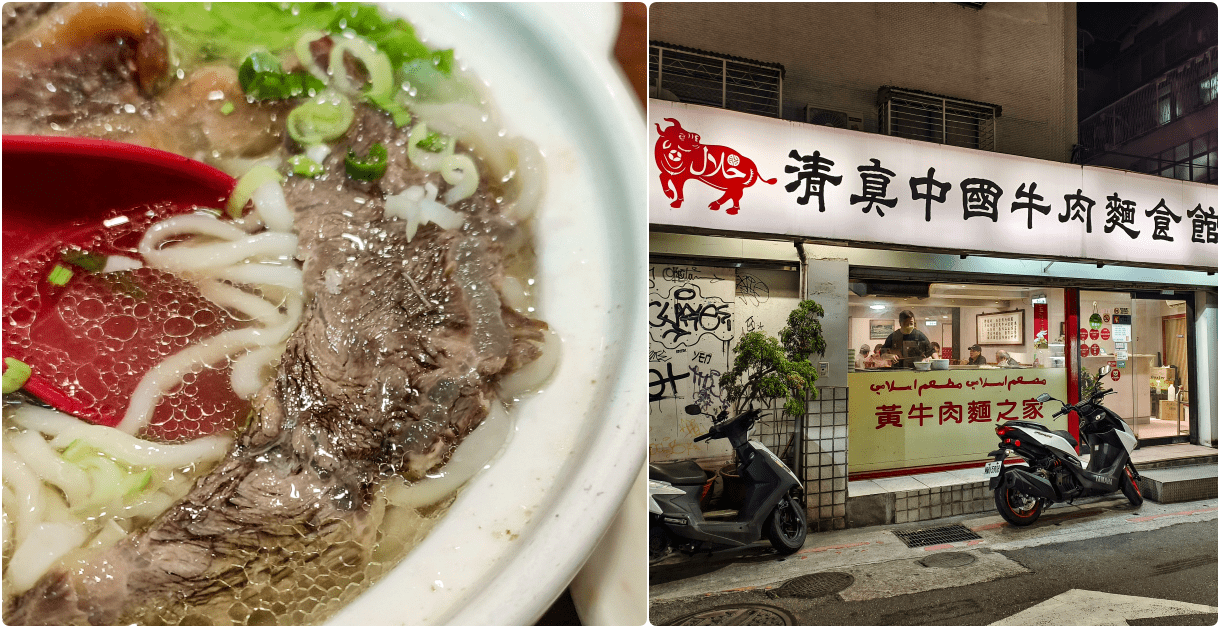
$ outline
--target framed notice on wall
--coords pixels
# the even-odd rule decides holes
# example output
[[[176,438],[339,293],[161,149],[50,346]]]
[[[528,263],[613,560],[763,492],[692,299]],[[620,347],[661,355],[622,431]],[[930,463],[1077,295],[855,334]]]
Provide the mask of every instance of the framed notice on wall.
[[[976,315],[977,343],[981,345],[1021,345],[1025,344],[1024,310],[1015,310],[1011,311]]]
[[[895,324],[893,320],[869,320],[870,339],[887,339],[893,332],[895,328]]]

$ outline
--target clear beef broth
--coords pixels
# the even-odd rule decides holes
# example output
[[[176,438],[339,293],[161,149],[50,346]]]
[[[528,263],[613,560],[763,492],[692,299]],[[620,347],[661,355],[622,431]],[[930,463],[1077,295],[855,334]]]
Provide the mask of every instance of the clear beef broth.
[[[305,624],[323,621],[397,563],[436,522],[453,496],[421,509],[395,505],[385,492],[440,470],[455,448],[488,416],[500,378],[537,358],[546,324],[517,312],[501,298],[507,267],[518,277],[533,264],[526,233],[503,216],[503,198],[512,195],[485,173],[474,195],[450,206],[464,219],[461,227],[445,229],[429,222],[408,238],[402,219],[387,216],[384,198],[424,185],[449,188],[439,175],[413,169],[406,157],[407,128],[397,128],[386,113],[358,103],[353,126],[323,161],[328,173],[319,178],[288,177],[284,194],[293,213],[305,288],[305,311],[270,382],[254,397],[252,418],[230,453],[156,521],[105,550],[52,571],[24,594],[4,601],[5,623]],[[123,42],[89,40],[84,53],[56,59],[47,72],[73,93],[57,99],[34,95],[39,67],[5,68],[4,131],[90,135],[145,144],[217,163],[235,159],[284,158],[299,151],[282,130],[287,105],[246,103],[232,68],[217,64],[187,69],[152,90],[139,79],[138,53]],[[373,143],[383,143],[390,155],[386,175],[373,184],[343,177],[343,160],[349,148],[364,155]],[[5,7],[5,42],[19,38],[8,29],[36,29],[38,18],[11,4]],[[82,93],[113,104],[82,114],[56,109]],[[217,114],[209,99],[226,98],[237,104],[231,115]],[[84,63],[109,50],[115,55],[105,64]]]

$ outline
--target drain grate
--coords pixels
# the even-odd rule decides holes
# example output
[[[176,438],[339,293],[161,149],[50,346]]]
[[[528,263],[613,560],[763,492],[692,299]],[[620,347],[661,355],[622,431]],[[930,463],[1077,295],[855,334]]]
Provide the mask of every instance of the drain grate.
[[[785,610],[777,607],[758,604],[748,604],[719,607],[686,615],[672,621],[666,625],[681,626],[788,626],[795,625],[795,618]]]
[[[933,554],[917,562],[925,567],[934,568],[953,568],[965,566],[973,563],[977,560],[973,555],[963,552],[949,552],[941,551]]]
[[[854,577],[850,574],[839,572],[822,572],[800,576],[788,581],[771,592],[777,596],[782,597],[807,598],[812,599],[834,594],[844,590],[854,583]]]
[[[910,548],[914,548],[949,543],[981,539],[981,537],[961,524],[953,524],[939,527],[908,530],[893,530],[894,534]]]

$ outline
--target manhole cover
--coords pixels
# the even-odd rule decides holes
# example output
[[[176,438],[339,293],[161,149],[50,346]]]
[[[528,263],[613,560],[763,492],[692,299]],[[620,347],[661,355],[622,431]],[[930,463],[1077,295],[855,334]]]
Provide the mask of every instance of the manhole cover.
[[[939,552],[923,559],[917,562],[926,567],[945,568],[952,568],[966,566],[976,561],[975,556],[964,552]]]
[[[757,604],[718,607],[684,616],[672,621],[666,625],[683,626],[788,626],[795,625],[795,618],[785,610],[777,607]]]
[[[922,547],[964,541],[981,539],[981,537],[961,524],[954,524],[931,528],[908,530],[893,530],[894,534],[910,548]]]
[[[838,572],[821,572],[798,577],[788,581],[772,592],[781,597],[816,598],[835,594],[846,589],[854,583],[854,577],[850,574]]]

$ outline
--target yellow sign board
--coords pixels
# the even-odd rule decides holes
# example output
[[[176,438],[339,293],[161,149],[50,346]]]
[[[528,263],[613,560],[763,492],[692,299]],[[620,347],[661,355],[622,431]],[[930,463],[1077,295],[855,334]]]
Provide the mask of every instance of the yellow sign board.
[[[1009,420],[1031,420],[1054,430],[1066,429],[1068,417],[1050,418],[1060,407],[1057,402],[1038,403],[1035,397],[1044,392],[1058,399],[1066,400],[1066,369],[1036,368],[1032,369],[970,369],[922,372],[903,370],[888,372],[861,372],[849,374],[849,424],[848,455],[849,473],[919,467],[983,460],[988,452],[995,450],[999,441],[994,432],[996,424]]]

